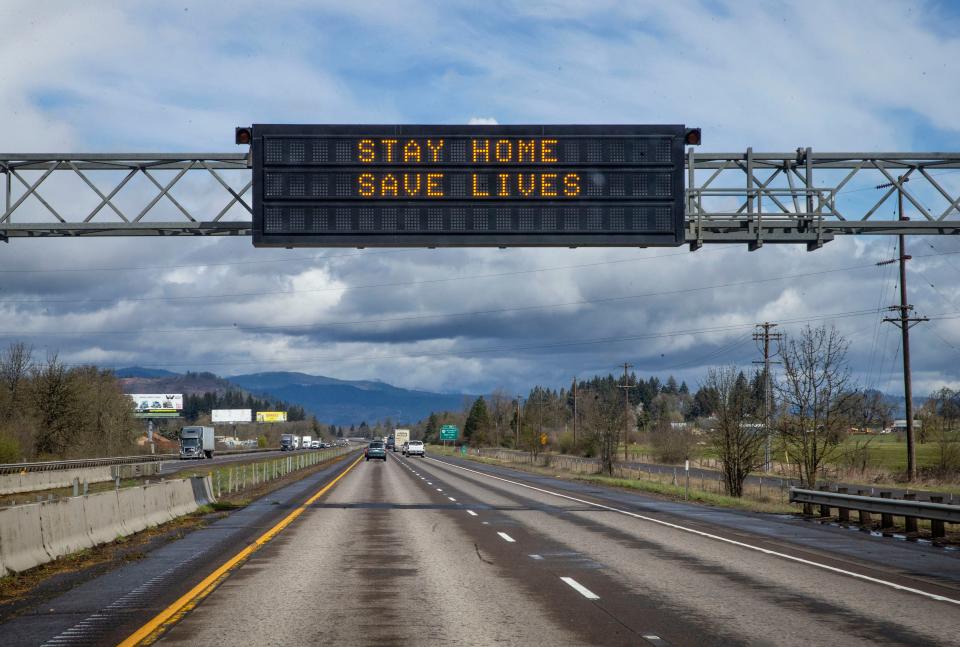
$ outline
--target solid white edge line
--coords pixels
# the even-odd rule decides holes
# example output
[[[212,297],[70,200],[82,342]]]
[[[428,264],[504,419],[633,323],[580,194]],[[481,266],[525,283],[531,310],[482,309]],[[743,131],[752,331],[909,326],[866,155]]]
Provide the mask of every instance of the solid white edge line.
[[[515,540],[509,535],[503,532],[498,531],[497,534],[503,539],[509,543],[515,543],[516,540]]]
[[[804,564],[825,570],[922,596],[927,598],[960,606],[960,600],[926,592],[921,590],[809,560],[753,545],[636,513],[562,494],[489,474],[436,459],[430,459],[445,465],[530,489],[550,495],[614,512],[667,527],[756,551],[765,554]]]
[[[586,598],[592,600],[596,600],[601,599],[597,595],[570,577],[563,576],[559,578]]]

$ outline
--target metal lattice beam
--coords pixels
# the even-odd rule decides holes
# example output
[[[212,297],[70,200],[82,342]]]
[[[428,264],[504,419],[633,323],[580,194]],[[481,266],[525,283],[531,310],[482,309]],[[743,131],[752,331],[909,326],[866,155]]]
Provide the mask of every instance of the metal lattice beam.
[[[806,148],[787,153],[706,153],[689,150],[687,156],[687,240],[693,249],[707,243],[746,243],[754,249],[766,243],[803,243],[813,250],[838,235],[869,235],[914,234],[955,235],[960,233],[960,153],[819,153]],[[251,235],[251,180],[247,153],[110,154],[0,154],[2,205],[0,237],[174,235]],[[891,207],[900,189],[915,218],[907,222],[897,221],[886,208]]]

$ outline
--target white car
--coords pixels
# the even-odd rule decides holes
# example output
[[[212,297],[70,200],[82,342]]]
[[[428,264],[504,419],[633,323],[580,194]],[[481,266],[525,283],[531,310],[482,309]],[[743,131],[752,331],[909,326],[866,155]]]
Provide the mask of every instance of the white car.
[[[312,440],[310,444],[310,448],[313,449],[318,449],[322,448],[322,443],[318,440]]]
[[[412,440],[405,444],[404,455],[409,456],[418,456],[423,457],[425,456],[424,445],[422,441],[418,440]]]

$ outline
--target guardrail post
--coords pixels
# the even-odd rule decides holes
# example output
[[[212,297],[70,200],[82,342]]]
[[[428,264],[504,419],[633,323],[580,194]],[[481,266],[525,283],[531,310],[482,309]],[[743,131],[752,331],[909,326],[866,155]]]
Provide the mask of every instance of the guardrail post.
[[[931,536],[934,538],[940,538],[945,537],[945,523],[941,520],[931,520]],[[943,503],[943,496],[930,496],[929,499],[932,503]]]
[[[850,511],[849,508],[838,508],[838,518],[841,523],[849,523],[850,518],[849,515]],[[837,487],[837,493],[844,494],[848,493],[848,488],[844,487]]]
[[[890,528],[894,527],[893,518],[893,514],[883,513],[881,515],[881,529]],[[880,497],[886,499],[892,498],[892,492],[886,491],[880,491]]]
[[[872,520],[871,513],[863,510],[858,510],[859,518],[859,522],[860,526],[868,529],[872,529]],[[858,496],[868,496],[867,492],[864,490],[858,490]]]
[[[830,511],[830,506],[826,504],[821,504],[819,507],[819,514],[821,518],[827,518],[831,516]],[[817,488],[821,491],[829,491],[829,486],[825,485],[822,485]]]
[[[904,516],[905,528],[905,533],[918,533],[918,522],[916,517]],[[911,501],[916,500],[916,494],[912,493],[907,493],[903,495],[904,500]]]

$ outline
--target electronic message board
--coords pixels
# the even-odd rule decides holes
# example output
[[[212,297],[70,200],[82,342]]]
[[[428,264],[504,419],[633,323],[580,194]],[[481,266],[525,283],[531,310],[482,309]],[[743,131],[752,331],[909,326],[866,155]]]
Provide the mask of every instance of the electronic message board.
[[[684,243],[684,144],[699,143],[699,130],[677,125],[428,126],[422,125],[259,125],[238,130],[238,142],[249,141],[252,147],[254,245],[292,247],[319,246],[385,247],[390,246],[675,246]]]

